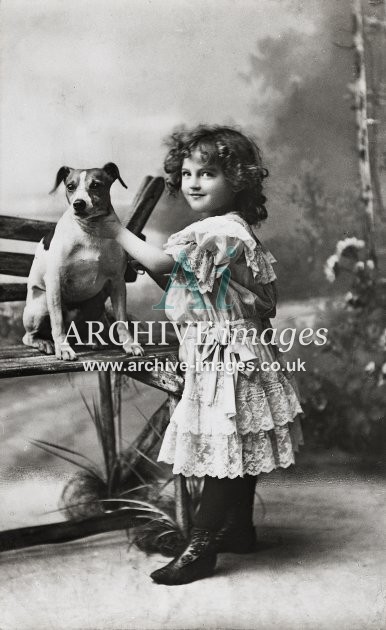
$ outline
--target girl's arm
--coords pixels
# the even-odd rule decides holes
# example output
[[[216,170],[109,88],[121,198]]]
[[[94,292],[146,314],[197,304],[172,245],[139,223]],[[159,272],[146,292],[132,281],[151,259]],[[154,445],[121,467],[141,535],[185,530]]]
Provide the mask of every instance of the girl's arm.
[[[169,273],[173,270],[174,262],[172,256],[166,254],[163,250],[144,241],[121,225],[114,239],[128,252],[130,256],[138,261],[152,274],[156,275]]]

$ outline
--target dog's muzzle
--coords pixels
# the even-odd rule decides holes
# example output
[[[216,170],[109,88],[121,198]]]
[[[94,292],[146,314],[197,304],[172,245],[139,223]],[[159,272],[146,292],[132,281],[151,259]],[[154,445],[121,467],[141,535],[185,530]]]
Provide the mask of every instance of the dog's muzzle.
[[[81,199],[78,199],[74,201],[72,205],[76,213],[83,213],[85,210],[87,205],[85,201]]]

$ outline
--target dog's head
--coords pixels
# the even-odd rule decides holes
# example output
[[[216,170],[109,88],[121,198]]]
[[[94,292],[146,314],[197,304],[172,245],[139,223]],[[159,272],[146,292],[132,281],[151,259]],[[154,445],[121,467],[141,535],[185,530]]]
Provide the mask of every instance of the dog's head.
[[[82,219],[94,219],[108,214],[111,208],[110,189],[113,182],[118,179],[122,186],[127,187],[121,178],[118,167],[113,163],[108,163],[101,169],[96,168],[84,170],[74,169],[63,165],[59,170],[56,177],[55,185],[51,193],[55,192],[61,182],[64,182],[66,189],[66,197],[76,216]]]

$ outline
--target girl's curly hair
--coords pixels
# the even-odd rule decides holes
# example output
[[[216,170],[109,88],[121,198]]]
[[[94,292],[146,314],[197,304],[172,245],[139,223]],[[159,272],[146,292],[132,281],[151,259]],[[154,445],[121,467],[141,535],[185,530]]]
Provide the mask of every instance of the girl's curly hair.
[[[169,150],[164,162],[164,169],[167,174],[166,185],[171,194],[176,195],[181,188],[182,176],[181,172],[184,159],[191,156],[192,152],[198,149],[205,164],[218,164],[235,193],[235,206],[234,210],[250,224],[256,224],[266,219],[268,215],[265,205],[266,199],[263,193],[263,179],[268,176],[268,170],[263,167],[260,149],[251,138],[229,126],[216,126],[200,125],[190,130],[182,129],[173,133],[166,141]]]

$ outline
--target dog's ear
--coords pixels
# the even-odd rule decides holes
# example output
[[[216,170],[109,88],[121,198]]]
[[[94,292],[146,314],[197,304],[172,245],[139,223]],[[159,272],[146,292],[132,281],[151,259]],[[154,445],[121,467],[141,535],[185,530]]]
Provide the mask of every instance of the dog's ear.
[[[57,172],[55,184],[53,188],[50,192],[50,194],[54,193],[57,189],[61,182],[65,180],[69,173],[71,169],[70,168],[66,166],[62,166]]]
[[[120,176],[119,170],[116,164],[110,162],[104,165],[103,169],[112,179],[114,182],[117,178],[121,185],[127,189],[127,185],[124,182]]]

